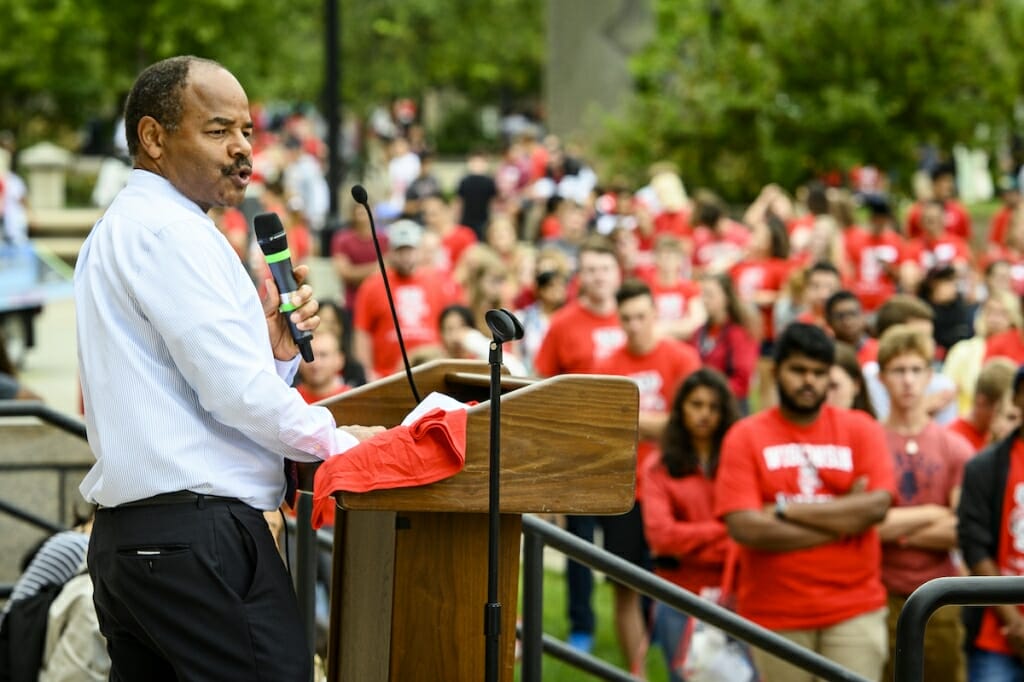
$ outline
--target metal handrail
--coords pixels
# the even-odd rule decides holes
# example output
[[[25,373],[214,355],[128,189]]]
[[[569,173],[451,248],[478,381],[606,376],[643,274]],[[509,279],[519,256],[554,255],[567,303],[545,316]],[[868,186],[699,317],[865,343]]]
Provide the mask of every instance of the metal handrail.
[[[85,423],[80,420],[53,409],[41,402],[35,401],[11,400],[0,400],[0,417],[9,417],[28,416],[35,417],[60,429],[84,440],[87,440],[87,431]]]
[[[804,648],[713,603],[656,576],[652,573],[599,548],[550,523],[531,516],[523,516],[523,534],[537,536],[545,544],[613,578],[620,583],[724,631],[736,638],[744,641],[830,682],[869,682],[865,678],[810,650]],[[533,583],[538,579],[536,567],[528,566],[524,568],[524,599],[523,630],[531,635],[530,639],[524,639],[522,652],[523,664],[522,682],[540,682],[539,667],[534,660],[542,649],[541,642],[536,637],[537,625],[527,620],[542,617],[536,607],[537,595],[543,588],[536,584],[526,585],[527,580]],[[535,546],[530,551],[532,562],[536,563]]]
[[[913,592],[905,603],[898,619],[894,657],[895,680],[902,682],[920,682],[923,678],[923,660],[925,628],[928,620],[935,610],[944,605],[970,605],[979,606],[997,604],[1024,604],[1024,577],[975,576],[971,577],[944,577],[930,580]]]

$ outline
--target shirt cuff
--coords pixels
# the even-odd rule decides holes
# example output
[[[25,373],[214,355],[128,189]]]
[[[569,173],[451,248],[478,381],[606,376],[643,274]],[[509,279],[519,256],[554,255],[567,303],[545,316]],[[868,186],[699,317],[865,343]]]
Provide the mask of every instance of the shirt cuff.
[[[298,353],[291,360],[283,361],[274,358],[275,365],[278,376],[290,386],[293,384],[299,366],[300,356]]]
[[[331,456],[343,453],[359,444],[359,440],[354,436],[339,428],[334,429],[334,442],[331,452]]]

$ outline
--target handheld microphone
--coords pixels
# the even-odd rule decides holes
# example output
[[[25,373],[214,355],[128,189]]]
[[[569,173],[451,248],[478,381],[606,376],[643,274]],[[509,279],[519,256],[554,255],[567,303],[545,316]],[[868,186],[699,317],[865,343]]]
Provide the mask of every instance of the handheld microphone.
[[[351,194],[356,203],[362,206],[368,215],[372,237],[378,262],[379,269],[381,273],[397,339],[403,361],[407,379],[416,403],[420,403],[421,399],[414,381],[409,360],[404,343],[383,257],[376,230],[373,214],[368,204],[368,193],[362,185],[356,184],[351,189]]]
[[[259,246],[263,252],[280,295],[281,301],[279,309],[287,321],[292,337],[305,361],[312,362],[314,358],[311,345],[312,335],[310,331],[300,330],[290,318],[290,313],[296,309],[290,297],[299,287],[294,276],[285,231],[280,219],[276,213],[261,213],[254,217],[254,228]]]

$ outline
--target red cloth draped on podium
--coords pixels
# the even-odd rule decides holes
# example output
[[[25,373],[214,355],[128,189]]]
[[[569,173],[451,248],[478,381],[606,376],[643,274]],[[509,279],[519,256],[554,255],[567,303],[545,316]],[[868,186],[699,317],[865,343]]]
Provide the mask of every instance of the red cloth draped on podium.
[[[315,473],[312,520],[313,528],[318,529],[326,523],[333,523],[335,504],[332,494],[339,491],[360,493],[380,489],[411,487],[428,484],[444,479],[461,471],[465,465],[467,413],[465,409],[447,411],[437,408],[427,413],[410,425],[391,428],[324,462]]]

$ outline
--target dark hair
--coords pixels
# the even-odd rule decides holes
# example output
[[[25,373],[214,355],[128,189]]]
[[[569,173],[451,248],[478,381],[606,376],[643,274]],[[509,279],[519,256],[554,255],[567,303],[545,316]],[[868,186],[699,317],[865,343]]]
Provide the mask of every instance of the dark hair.
[[[616,293],[616,303],[620,306],[626,301],[643,296],[651,297],[653,299],[652,293],[650,287],[644,282],[640,280],[631,278],[624,281]]]
[[[835,359],[835,344],[822,328],[817,325],[799,322],[793,322],[786,327],[776,341],[774,352],[774,361],[777,367],[793,355],[800,354],[812,359],[832,365]]]
[[[605,254],[617,259],[617,254],[611,241],[607,236],[596,234],[591,234],[585,238],[578,248],[578,258],[584,253],[590,252],[591,253]]]
[[[543,270],[545,271],[538,272],[535,277],[535,285],[538,290],[546,287],[557,279],[561,279],[564,283],[566,279],[565,275],[561,272],[557,270]]]
[[[811,214],[816,215],[823,215],[829,213],[829,204],[826,185],[819,181],[813,181],[807,185],[806,206]]]
[[[956,281],[957,277],[956,271],[952,265],[946,264],[931,268],[920,283],[918,287],[917,296],[928,303],[932,303],[933,292],[936,286],[941,282]]]
[[[809,282],[811,277],[817,273],[828,273],[834,275],[841,280],[841,276],[837,267],[829,261],[817,261],[804,271],[804,281]]]
[[[897,324],[902,324],[915,319],[934,321],[935,315],[933,309],[926,303],[915,296],[907,294],[896,294],[888,299],[879,309],[876,314],[875,328],[876,336],[880,338],[887,329]]]
[[[712,437],[712,447],[705,474],[712,479],[716,474],[722,441],[727,431],[740,417],[739,407],[724,375],[712,368],[702,367],[688,376],[676,392],[670,408],[669,417],[661,442],[662,453],[660,459],[672,478],[679,478],[697,473],[700,467],[700,462],[693,443],[682,417],[682,406],[685,401],[697,388],[707,387],[716,393],[720,406],[720,421]]]
[[[439,327],[450,314],[457,314],[467,326],[472,328],[476,327],[475,317],[473,311],[465,305],[457,304],[452,304],[443,308],[438,318]]]
[[[153,118],[169,131],[174,131],[180,123],[184,108],[182,95],[188,83],[189,74],[194,63],[202,63],[220,67],[217,62],[193,56],[176,56],[150,65],[138,76],[130,91],[126,100],[124,113],[127,144],[130,157],[135,158],[139,148],[138,125],[142,118],[148,116]]]
[[[853,346],[843,342],[835,342],[835,365],[847,374],[852,380],[858,384],[859,388],[852,404],[852,409],[860,410],[875,418],[876,414],[874,410],[860,364]]]
[[[701,277],[701,281],[715,281],[722,290],[726,300],[726,311],[730,322],[743,326],[754,338],[760,335],[759,320],[741,300],[729,275],[724,273],[706,274]]]
[[[770,212],[765,221],[770,237],[770,249],[771,257],[775,258],[786,259],[790,258],[790,248],[788,232],[783,220]]]
[[[839,290],[828,298],[825,305],[825,313],[826,319],[829,319],[835,306],[845,301],[852,300],[856,302],[860,305],[860,301],[855,294],[848,290]]]

